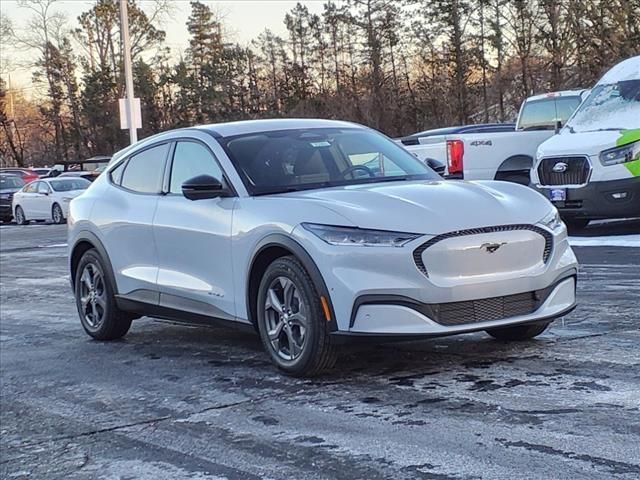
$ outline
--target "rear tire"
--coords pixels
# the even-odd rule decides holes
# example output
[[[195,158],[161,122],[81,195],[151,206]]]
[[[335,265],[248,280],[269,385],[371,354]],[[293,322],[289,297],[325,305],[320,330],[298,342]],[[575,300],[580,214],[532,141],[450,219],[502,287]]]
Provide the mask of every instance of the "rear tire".
[[[499,340],[508,341],[522,341],[531,339],[543,333],[551,323],[547,322],[545,323],[540,323],[527,325],[523,325],[491,329],[485,330],[489,335]]]
[[[260,282],[257,297],[257,316],[258,328],[263,345],[275,365],[286,374],[294,376],[314,376],[334,367],[337,357],[335,346],[331,342],[328,323],[323,312],[318,291],[308,273],[300,262],[293,255],[275,259],[267,268]]]
[[[134,316],[117,308],[114,295],[115,289],[107,275],[103,260],[95,249],[90,249],[84,253],[79,262],[75,274],[75,292],[76,304],[81,323],[87,334],[98,340],[114,340],[123,337],[129,330]]]
[[[529,172],[521,172],[514,171],[510,172],[498,172],[496,175],[495,180],[505,181],[508,182],[520,184],[526,186],[530,186],[530,176]]]
[[[15,220],[18,226],[19,225],[27,225],[30,223],[29,222],[26,218],[23,210],[21,206],[16,206],[15,213]]]
[[[57,224],[61,224],[65,223],[66,219],[65,219],[61,208],[59,204],[55,203],[54,203],[52,207],[52,217],[53,223]]]

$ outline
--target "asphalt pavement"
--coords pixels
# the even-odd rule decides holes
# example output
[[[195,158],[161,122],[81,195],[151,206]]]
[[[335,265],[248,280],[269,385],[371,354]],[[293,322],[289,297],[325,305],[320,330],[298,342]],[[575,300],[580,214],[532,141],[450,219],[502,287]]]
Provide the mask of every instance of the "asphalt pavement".
[[[283,377],[270,365],[257,336],[231,329],[186,326],[160,320],[140,319],[122,341],[102,343],[89,339],[82,330],[74,306],[66,268],[65,225],[0,226],[0,479],[33,479],[349,479],[640,479],[640,248],[609,246],[606,238],[593,247],[576,247],[581,266],[577,309],[537,339],[519,344],[502,343],[480,333],[411,343],[354,347],[343,351],[337,370],[313,381]],[[583,238],[615,234],[624,239],[640,232],[640,221],[597,225],[582,232]]]

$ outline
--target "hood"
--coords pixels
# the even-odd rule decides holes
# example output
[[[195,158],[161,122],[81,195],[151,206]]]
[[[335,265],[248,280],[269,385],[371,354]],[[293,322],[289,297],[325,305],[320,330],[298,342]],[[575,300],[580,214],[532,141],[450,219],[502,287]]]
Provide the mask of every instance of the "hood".
[[[630,143],[638,139],[640,135],[640,130],[617,130],[590,132],[581,132],[571,133],[568,129],[563,129],[561,133],[550,138],[538,147],[537,158],[570,155],[587,155],[592,156],[597,155],[604,150]]]
[[[312,202],[326,207],[360,228],[378,229],[435,235],[452,231],[489,226],[513,224],[533,224],[541,220],[552,208],[548,201],[534,190],[513,183],[489,181],[483,182],[453,181],[419,181],[405,182],[399,181],[380,184],[357,185],[283,194],[281,198],[288,198],[297,202]]]
[[[559,134],[553,136],[544,142],[538,147],[537,154],[538,159],[545,157],[572,155],[597,155],[602,151],[616,146],[616,141],[621,135],[620,130],[589,132],[580,132],[572,133],[566,128]]]
[[[13,194],[21,190],[22,187],[11,187],[9,188],[1,188],[0,190],[0,194]]]

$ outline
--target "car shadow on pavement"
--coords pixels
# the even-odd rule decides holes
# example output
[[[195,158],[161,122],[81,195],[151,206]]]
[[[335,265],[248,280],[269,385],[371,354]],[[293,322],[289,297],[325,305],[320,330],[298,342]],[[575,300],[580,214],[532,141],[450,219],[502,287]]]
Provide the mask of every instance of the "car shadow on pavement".
[[[425,375],[446,371],[451,374],[468,372],[469,368],[488,368],[495,363],[512,363],[520,358],[536,356],[539,348],[556,341],[555,337],[545,336],[525,342],[509,343],[494,340],[482,333],[476,333],[444,338],[437,338],[417,341],[376,344],[348,344],[339,346],[340,353],[336,367],[322,375],[305,381],[318,384],[360,381],[367,378],[394,377],[418,372]],[[132,349],[127,359],[140,361],[165,359],[169,358],[174,361],[195,356],[208,367],[232,370],[237,374],[266,375],[280,374],[270,361],[257,334],[231,328],[219,327],[194,326],[167,321],[143,319],[135,322],[131,332],[120,343],[119,349]],[[183,366],[192,370],[198,368],[196,364]]]

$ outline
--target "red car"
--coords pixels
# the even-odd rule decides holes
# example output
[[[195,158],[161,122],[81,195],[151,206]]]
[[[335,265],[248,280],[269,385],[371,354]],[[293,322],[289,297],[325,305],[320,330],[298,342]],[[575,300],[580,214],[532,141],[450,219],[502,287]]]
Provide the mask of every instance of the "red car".
[[[18,176],[26,183],[29,183],[39,178],[39,175],[31,169],[21,168],[15,168],[9,167],[11,168],[0,168],[0,173],[10,174]]]

